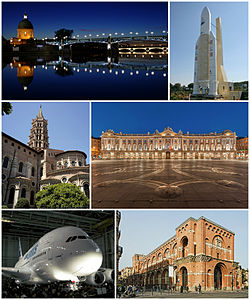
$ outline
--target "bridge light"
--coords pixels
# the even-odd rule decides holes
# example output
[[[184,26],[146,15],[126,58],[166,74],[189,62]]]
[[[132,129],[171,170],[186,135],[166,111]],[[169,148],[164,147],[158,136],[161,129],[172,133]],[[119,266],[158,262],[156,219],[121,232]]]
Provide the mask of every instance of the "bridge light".
[[[92,73],[92,70],[90,68],[89,73]]]
[[[123,70],[121,72],[123,75],[125,71]]]
[[[98,37],[99,37],[99,34],[95,35]]]
[[[77,38],[79,38],[79,35],[77,35]]]
[[[154,75],[154,72],[151,72],[151,75]]]
[[[131,36],[133,33],[134,32],[130,32]]]
[[[137,32],[134,34],[138,35],[140,33]]]
[[[149,76],[149,73],[146,73],[146,76]]]
[[[99,72],[99,69],[95,70],[98,72]]]
[[[112,69],[108,71],[110,72],[108,73],[112,73]]]
[[[106,73],[104,69],[102,72],[104,75]]]
[[[75,39],[75,36],[72,37]]]
[[[139,73],[139,71],[136,71],[137,76]]]
[[[87,35],[84,35],[85,38],[87,38]]]
[[[154,33],[155,32],[151,32],[152,36]]]
[[[77,69],[77,72],[79,72],[79,69]]]
[[[116,35],[118,35],[117,31],[115,34]]]
[[[93,35],[89,34],[90,37]]]
[[[130,75],[133,75],[133,72],[130,72]]]
[[[125,33],[121,33],[122,37],[124,34]]]
[[[163,76],[166,77],[166,73],[164,73]]]
[[[166,33],[165,29],[164,31],[163,29],[162,33]]]
[[[74,67],[73,70],[74,71],[77,69]]]
[[[102,33],[103,37],[105,34],[106,33]]]
[[[118,71],[115,71],[115,75],[118,75]]]
[[[109,36],[112,36],[112,34],[109,34]]]
[[[84,71],[87,72],[87,68],[85,68]]]
[[[150,33],[148,32],[150,31],[145,31],[146,34]]]

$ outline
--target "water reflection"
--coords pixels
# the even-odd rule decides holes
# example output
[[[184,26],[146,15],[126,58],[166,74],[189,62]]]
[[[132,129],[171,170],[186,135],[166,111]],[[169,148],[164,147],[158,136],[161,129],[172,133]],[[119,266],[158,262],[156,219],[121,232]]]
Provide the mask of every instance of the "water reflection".
[[[87,57],[76,56],[66,57],[15,57],[3,62],[3,100],[39,99],[80,100],[131,100],[163,100],[167,99],[167,55],[163,54],[152,54],[146,53],[136,54],[121,54],[116,57],[95,56]]]

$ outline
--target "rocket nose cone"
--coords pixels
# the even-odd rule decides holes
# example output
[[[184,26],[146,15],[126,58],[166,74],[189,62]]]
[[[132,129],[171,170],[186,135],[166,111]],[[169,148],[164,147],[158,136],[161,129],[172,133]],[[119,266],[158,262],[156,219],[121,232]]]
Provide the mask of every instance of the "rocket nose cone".
[[[211,15],[209,10],[208,7],[204,7],[201,14],[201,34],[205,34],[204,33],[208,34],[211,29]]]

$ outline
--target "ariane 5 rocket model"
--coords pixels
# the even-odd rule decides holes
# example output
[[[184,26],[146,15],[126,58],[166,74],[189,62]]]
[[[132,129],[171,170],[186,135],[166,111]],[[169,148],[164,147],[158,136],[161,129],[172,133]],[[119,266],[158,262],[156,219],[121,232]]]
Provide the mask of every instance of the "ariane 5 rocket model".
[[[200,35],[197,41],[195,49],[195,55],[194,78],[194,84],[193,95],[207,95],[215,98],[218,94],[218,85],[222,82],[227,82],[225,71],[223,65],[222,37],[221,30],[221,19],[219,18],[216,19],[216,39],[211,29],[211,14],[208,8],[204,7],[201,14]]]

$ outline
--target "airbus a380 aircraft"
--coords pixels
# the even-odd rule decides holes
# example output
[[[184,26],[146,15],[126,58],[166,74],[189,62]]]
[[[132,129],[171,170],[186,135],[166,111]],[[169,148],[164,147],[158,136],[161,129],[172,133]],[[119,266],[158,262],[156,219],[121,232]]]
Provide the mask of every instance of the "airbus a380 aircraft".
[[[113,281],[114,274],[112,269],[99,269],[101,266],[103,257],[100,249],[96,243],[84,231],[79,228],[71,226],[56,228],[42,237],[28,251],[25,255],[22,255],[21,246],[19,241],[19,259],[14,268],[6,267],[2,268],[3,275],[16,279],[23,283],[30,284],[40,284],[58,281],[67,281],[78,282],[82,278],[86,283],[96,285],[102,284],[106,281]]]

